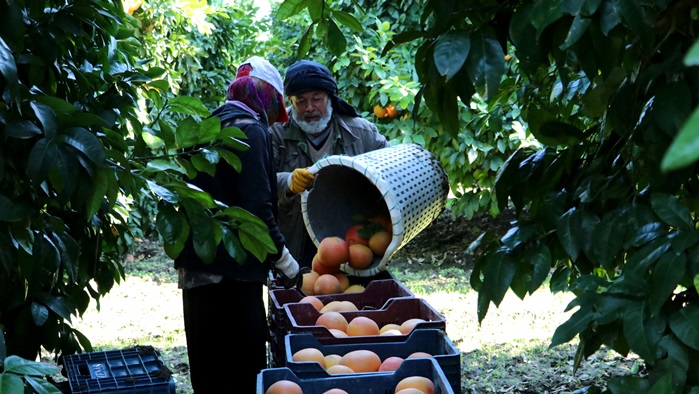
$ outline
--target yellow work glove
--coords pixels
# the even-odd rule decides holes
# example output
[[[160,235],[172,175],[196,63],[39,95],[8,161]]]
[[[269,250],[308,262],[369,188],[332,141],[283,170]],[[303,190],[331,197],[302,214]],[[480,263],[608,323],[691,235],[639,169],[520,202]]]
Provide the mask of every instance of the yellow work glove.
[[[314,179],[315,175],[306,168],[298,168],[293,171],[291,176],[289,179],[289,188],[291,192],[296,193],[300,193],[305,190],[307,190],[312,186]]]

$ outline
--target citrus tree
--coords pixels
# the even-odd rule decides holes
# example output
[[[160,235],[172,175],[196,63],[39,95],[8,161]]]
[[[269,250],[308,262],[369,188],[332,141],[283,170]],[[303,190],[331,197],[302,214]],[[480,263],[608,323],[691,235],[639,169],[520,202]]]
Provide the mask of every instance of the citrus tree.
[[[694,87],[698,78],[696,40],[698,7],[692,1],[558,0],[522,1],[424,1],[419,26],[395,27],[398,32],[383,50],[419,43],[413,63],[421,85],[414,105],[426,105],[440,120],[442,141],[454,143],[470,125],[462,120],[463,103],[479,106],[493,114],[506,110],[513,119],[521,117],[521,131],[492,123],[487,126],[512,138],[534,135],[537,144],[522,144],[499,168],[491,190],[499,211],[512,206],[518,217],[507,234],[499,239],[486,232],[470,248],[479,252],[470,283],[479,292],[478,317],[482,321],[491,305],[498,306],[509,290],[523,299],[547,282],[553,291],[571,291],[577,296],[568,307],[576,312],[554,332],[551,347],[579,338],[576,365],[605,345],[626,356],[632,351],[644,360],[648,372],[642,376],[613,377],[606,390],[615,393],[699,393],[699,234],[697,230],[699,117],[694,115],[699,99]],[[297,12],[313,7],[324,12],[310,11],[312,23],[320,27],[335,18],[333,1],[286,0],[279,9]],[[333,53],[346,46],[332,34],[320,35]],[[473,133],[475,143],[488,143]]]
[[[374,122],[381,133],[394,143],[414,143],[422,145],[435,154],[450,175],[450,187],[456,198],[448,201],[451,213],[469,218],[478,213],[484,212],[499,213],[497,202],[490,192],[498,170],[510,154],[523,145],[536,142],[522,128],[521,111],[513,93],[519,86],[515,62],[511,62],[506,75],[510,89],[503,92],[495,103],[489,104],[474,94],[474,102],[459,102],[458,122],[467,125],[454,135],[449,134],[431,108],[419,104],[422,98],[418,77],[414,62],[420,43],[406,42],[399,46],[391,45],[399,29],[417,28],[421,25],[420,16],[426,2],[381,2],[344,0],[333,2],[312,12],[303,12],[307,2],[285,1],[272,11],[276,19],[272,29],[273,35],[293,48],[297,57],[315,60],[327,66],[336,77],[340,95],[358,109],[364,117]],[[310,45],[310,40],[322,40],[327,45]],[[286,67],[297,58],[285,59]]]
[[[200,172],[213,173],[216,163],[223,159],[239,171],[240,163],[234,152],[247,149],[243,133],[235,128],[223,129],[200,99],[175,94],[188,83],[171,77],[193,63],[183,62],[181,68],[165,68],[164,58],[153,59],[145,39],[138,9],[129,9],[136,17],[124,12],[119,1],[97,0],[20,0],[0,3],[0,186],[0,373],[0,391],[21,392],[21,385],[31,385],[45,371],[17,359],[35,360],[42,348],[59,355],[92,350],[89,339],[71,326],[71,319],[83,315],[91,299],[97,301],[125,276],[122,259],[139,235],[130,222],[135,202],[147,194],[157,201],[155,224],[169,257],[175,258],[191,233],[201,259],[211,261],[220,242],[230,254],[240,261],[250,252],[262,260],[275,249],[262,220],[236,207],[225,206],[185,182]],[[215,78],[212,69],[211,81],[231,78],[229,71]]]

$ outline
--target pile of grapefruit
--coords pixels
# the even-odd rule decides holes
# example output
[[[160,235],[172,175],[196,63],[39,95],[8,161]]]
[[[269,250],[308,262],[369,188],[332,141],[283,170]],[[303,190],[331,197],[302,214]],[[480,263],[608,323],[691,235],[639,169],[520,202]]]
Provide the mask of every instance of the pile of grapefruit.
[[[365,269],[373,263],[375,257],[380,257],[384,255],[392,239],[392,225],[390,219],[386,217],[376,217],[364,223],[352,225],[346,232],[345,237],[331,236],[323,238],[319,244],[317,252],[313,259],[310,272],[304,274],[301,290],[308,295],[323,295],[363,291],[363,286],[359,285],[350,286],[348,277],[339,269],[346,263],[354,269]]]

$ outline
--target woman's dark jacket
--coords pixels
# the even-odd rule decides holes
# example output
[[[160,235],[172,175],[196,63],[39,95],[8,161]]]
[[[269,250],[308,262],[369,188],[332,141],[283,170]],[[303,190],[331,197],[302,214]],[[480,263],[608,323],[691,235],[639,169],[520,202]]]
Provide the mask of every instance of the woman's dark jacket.
[[[213,111],[212,115],[220,117],[222,128],[231,126],[238,127],[247,135],[246,143],[251,147],[246,151],[233,151],[241,159],[242,169],[239,173],[223,159],[218,162],[214,177],[202,172],[189,182],[210,193],[214,199],[222,202],[228,206],[236,206],[244,209],[255,215],[265,222],[269,228],[271,237],[278,250],[277,254],[268,256],[269,262],[278,259],[285,244],[285,240],[277,225],[277,194],[276,173],[273,162],[271,136],[265,124],[243,109],[231,103],[227,103]],[[243,264],[236,262],[220,243],[214,262],[207,264],[202,262],[196,254],[190,237],[181,253],[175,260],[175,269],[184,268],[189,271],[212,273],[239,280],[266,282],[270,266],[268,262],[262,263],[246,250],[247,258]]]

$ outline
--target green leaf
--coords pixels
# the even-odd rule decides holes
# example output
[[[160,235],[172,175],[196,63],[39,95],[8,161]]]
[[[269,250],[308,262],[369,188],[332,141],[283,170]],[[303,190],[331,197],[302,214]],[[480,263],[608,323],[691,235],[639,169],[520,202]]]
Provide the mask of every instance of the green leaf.
[[[0,394],[9,394],[24,393],[24,386],[23,381],[20,376],[10,373],[6,372],[0,373]],[[9,359],[11,357],[17,357],[15,356],[11,356],[7,358]]]
[[[18,94],[19,88],[19,78],[15,61],[12,51],[5,42],[4,38],[0,38],[0,72],[3,76],[4,80],[8,87],[8,91],[11,100],[15,99]]]
[[[32,211],[29,206],[22,202],[14,202],[10,200],[7,196],[0,194],[0,221],[7,222],[17,222],[23,219],[30,217],[32,213]]]
[[[477,306],[477,310],[478,320],[480,324],[485,317],[489,308],[490,300],[485,291],[479,291],[478,295]]]
[[[559,46],[560,49],[565,51],[574,45],[583,35],[586,31],[592,20],[591,18],[586,18],[580,14],[576,14],[574,18],[570,28],[566,37],[564,43]]]
[[[541,35],[545,28],[560,18],[564,15],[564,9],[566,0],[553,0],[547,1],[536,2],[531,12],[531,19],[530,23],[536,28],[537,38]]]
[[[444,76],[448,82],[461,69],[469,54],[470,48],[470,36],[468,32],[461,30],[456,31],[450,31],[438,38],[435,44],[433,57],[435,65],[440,74]]]
[[[224,138],[239,139],[247,139],[247,135],[240,129],[236,127],[230,126],[232,127],[227,127],[222,129],[219,133],[219,138],[224,139]]]
[[[651,290],[648,298],[651,314],[654,315],[658,313],[665,302],[669,300],[670,296],[677,287],[679,282],[686,272],[686,266],[687,260],[685,254],[679,254],[669,251],[660,258],[651,273]]]
[[[221,130],[221,125],[219,117],[211,117],[205,119],[200,123],[199,128],[199,139],[198,144],[202,144],[210,142],[215,140],[218,136]]]
[[[695,108],[690,117],[682,127],[665,154],[661,163],[661,170],[665,172],[676,170],[689,165],[699,159],[699,108]]]
[[[216,148],[218,149],[215,149],[222,158],[232,167],[238,172],[240,173],[242,169],[242,164],[239,156],[225,149]]]
[[[503,250],[499,250],[489,256],[487,264],[484,269],[483,274],[483,285],[480,290],[485,292],[491,301],[497,306],[501,303],[513,279],[516,269],[516,263],[512,256]]]
[[[614,2],[619,5],[624,20],[638,36],[640,44],[647,49],[651,49],[655,36],[653,30],[654,28],[647,22],[648,18],[641,3],[635,0],[619,0]]]
[[[691,104],[691,94],[690,89],[685,82],[673,81],[660,86],[656,92],[651,113],[653,118],[663,132],[668,136],[675,137],[685,121],[690,117],[692,109]]]
[[[268,227],[263,220],[244,209],[236,206],[232,206],[223,210],[221,213],[230,218],[233,219],[239,223],[243,223],[248,222],[255,225],[263,227]]]
[[[172,205],[160,203],[156,219],[156,227],[159,233],[162,237],[164,241],[164,248],[169,257],[173,259],[177,257],[184,247],[185,243],[189,236],[190,232],[190,227],[183,212],[177,211]]]
[[[210,111],[206,108],[200,100],[196,98],[185,96],[179,96],[170,100],[168,103],[172,110],[183,114],[192,115],[197,115],[203,117],[207,117],[211,115]]]
[[[663,375],[660,379],[655,380],[655,383],[651,387],[645,394],[668,394],[675,393],[673,382],[673,373],[669,372]]]
[[[671,242],[673,250],[677,253],[681,253],[695,246],[699,245],[699,231],[693,230],[690,231],[678,230],[671,235]]]
[[[48,376],[60,373],[57,367],[50,364],[27,360],[14,355],[9,355],[4,361],[4,372],[12,372],[20,375],[41,376]]]
[[[291,17],[299,13],[304,9],[308,7],[307,0],[284,0],[282,4],[279,7],[274,18],[280,21]]]
[[[332,10],[331,16],[337,20],[341,24],[347,27],[356,32],[363,32],[364,28],[357,18],[353,15],[346,12],[341,11],[337,10]]]
[[[618,1],[606,1],[601,4],[601,9],[600,24],[601,31],[606,37],[609,33],[609,32],[621,23],[621,11]]]
[[[653,364],[655,360],[655,348],[648,340],[645,330],[643,310],[643,303],[637,302],[629,304],[624,312],[623,319],[623,325],[624,335],[632,350],[641,357]]]
[[[97,168],[92,179],[92,187],[88,191],[88,198],[86,202],[86,206],[87,210],[86,214],[86,218],[92,218],[97,213],[105,199],[109,185],[108,173],[109,169],[102,167]]]
[[[161,149],[165,147],[165,141],[161,138],[146,131],[141,133],[141,137],[150,149],[154,150]]]
[[[571,208],[558,219],[556,232],[559,241],[572,261],[578,260],[577,259],[582,247],[582,232],[580,224],[580,214],[575,208]]]
[[[539,127],[533,127],[531,130],[532,134],[543,144],[550,146],[574,146],[583,141],[585,137],[583,132],[576,127],[566,123],[558,121],[548,121],[540,124]]]
[[[663,221],[671,226],[681,229],[688,230],[694,229],[694,222],[690,211],[680,200],[673,195],[666,193],[653,193],[651,196],[651,205],[654,211]]]
[[[55,113],[64,114],[76,112],[77,108],[72,104],[64,100],[57,97],[44,95],[38,95],[33,98],[38,102],[48,105]]]
[[[194,119],[190,118],[186,118],[178,123],[175,133],[175,137],[178,148],[187,148],[191,147],[196,146],[200,138],[200,131],[198,123]]]
[[[327,19],[327,44],[332,54],[339,57],[342,56],[346,49],[347,45],[346,39],[333,19]]]
[[[590,298],[592,299],[596,299],[595,306],[596,310],[595,319],[595,324],[600,325],[606,325],[614,323],[622,319],[623,313],[627,309],[631,302],[628,298],[609,295],[596,295]],[[593,290],[589,290],[593,294],[600,288],[598,287]]]
[[[35,114],[43,126],[44,134],[45,132],[46,137],[50,139],[54,138],[57,128],[57,123],[56,116],[53,111],[50,107],[42,103],[35,101],[31,101],[31,106],[33,109]]]
[[[147,180],[146,182],[151,192],[158,196],[164,200],[170,203],[175,204],[179,202],[179,195],[173,192],[167,188],[163,186],[159,185],[159,184],[152,180]]]
[[[61,264],[64,268],[70,280],[76,280],[78,276],[79,261],[80,253],[80,247],[73,237],[67,232],[51,233],[51,238],[57,246],[60,252],[61,260]]]
[[[242,264],[247,258],[247,254],[241,242],[236,233],[232,231],[229,227],[225,226],[222,228],[223,234],[223,243],[226,250],[231,257],[236,261]]]
[[[569,342],[577,335],[585,330],[592,320],[592,309],[591,305],[581,305],[578,311],[577,311],[565,322],[561,325],[557,327],[552,337],[551,344],[549,345],[549,349],[561,344]]]
[[[568,287],[569,280],[571,273],[569,267],[558,267],[551,276],[550,283],[550,288],[553,293],[559,292],[566,291]]]
[[[529,281],[529,285],[528,289],[530,293],[533,293],[541,286],[548,276],[551,270],[552,264],[552,259],[550,250],[545,244],[538,248],[538,253],[530,257],[533,268]]]
[[[178,163],[171,160],[161,159],[150,160],[146,165],[145,170],[149,172],[154,172],[173,171],[180,174],[185,174],[185,171]]]
[[[601,266],[607,269],[612,268],[612,263],[622,248],[625,237],[624,234],[626,230],[619,218],[617,212],[610,212],[605,215],[592,232],[592,240],[595,257],[599,260]]]
[[[471,46],[468,54],[467,63],[468,74],[470,75],[474,86],[480,95],[486,99],[496,96],[505,68],[504,54],[502,47],[493,32],[480,30],[471,34],[470,39]]]
[[[46,178],[52,165],[56,162],[56,158],[58,155],[58,149],[55,143],[54,143],[47,138],[42,138],[34,144],[29,155],[28,166],[28,173],[33,182],[40,183]]]
[[[214,176],[216,168],[216,164],[219,159],[218,153],[214,150],[203,149],[201,152],[195,155],[191,158],[191,162],[194,166],[199,172],[203,172],[211,176]]]
[[[627,256],[626,268],[627,272],[633,270],[639,272],[644,272],[649,269],[654,262],[655,262],[670,249],[671,245],[667,239],[661,238],[653,241],[644,246],[640,249]]]
[[[5,131],[7,136],[12,138],[25,139],[29,139],[41,134],[41,129],[37,125],[32,122],[28,120],[16,120],[8,123]]]
[[[669,321],[670,328],[680,341],[695,350],[699,350],[699,306],[690,304],[685,306],[678,312],[671,315]]]
[[[84,155],[89,160],[98,165],[103,165],[105,161],[106,157],[103,146],[97,137],[85,129],[76,127],[77,128],[66,128],[60,136],[61,141],[73,147]]]
[[[47,307],[52,311],[62,318],[71,323],[71,315],[75,309],[75,307],[68,297],[62,296],[53,296],[47,293],[38,293],[36,296],[37,300]]]
[[[391,41],[386,44],[381,53],[382,56],[385,56],[389,51],[397,46],[405,43],[414,41],[425,37],[426,33],[423,31],[418,31],[414,30],[412,31],[407,31],[399,33],[393,36]]]
[[[699,65],[699,40],[692,45],[687,53],[684,58],[684,64],[689,67]]]
[[[45,379],[31,376],[25,376],[25,380],[33,389],[35,393],[40,394],[63,394],[56,386],[49,382]]]
[[[214,261],[216,254],[218,244],[222,237],[222,234],[217,234],[217,228],[220,233],[220,225],[210,217],[200,205],[190,200],[184,200],[183,202],[190,225],[193,243],[196,254],[204,263],[210,263]]]
[[[38,326],[43,326],[48,319],[49,315],[49,309],[39,303],[33,302],[30,308],[31,309],[32,321]]]
[[[311,44],[310,40],[310,36],[313,26],[311,24],[301,36],[299,40],[296,56],[299,59],[305,58],[310,49]]]
[[[248,251],[252,253],[255,258],[261,262],[265,261],[268,254],[278,252],[272,240],[267,226],[261,227],[249,222],[244,222],[238,228],[238,236],[244,248]]]

